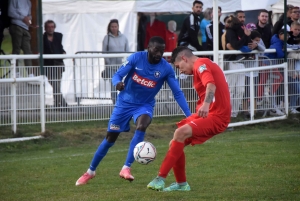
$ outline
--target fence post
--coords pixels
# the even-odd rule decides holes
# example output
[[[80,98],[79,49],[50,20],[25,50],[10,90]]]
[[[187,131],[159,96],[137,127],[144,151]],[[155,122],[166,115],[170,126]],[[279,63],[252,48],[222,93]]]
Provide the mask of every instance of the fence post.
[[[253,71],[250,71],[250,120],[254,120],[254,110],[255,104],[254,106],[255,100],[254,85],[254,80],[253,73],[254,75]]]
[[[285,112],[288,117],[289,108],[288,107],[288,73],[287,62],[285,62],[283,63],[284,67],[284,102]]]
[[[41,128],[41,132],[44,133],[45,131],[45,79],[44,81],[45,76],[43,75],[41,76],[40,77],[40,81],[39,79],[40,85],[40,114]]]
[[[17,114],[16,109],[17,111],[16,104],[16,87],[17,83],[16,82],[12,82],[14,83],[11,83],[11,114],[12,130],[13,134],[16,134],[17,130]],[[12,78],[16,79],[16,58],[12,58],[14,59],[11,59]]]

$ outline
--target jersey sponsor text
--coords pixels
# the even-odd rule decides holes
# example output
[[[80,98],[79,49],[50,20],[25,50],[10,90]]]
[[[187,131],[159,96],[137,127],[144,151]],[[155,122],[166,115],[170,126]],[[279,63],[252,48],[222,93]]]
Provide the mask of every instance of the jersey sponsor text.
[[[134,81],[139,84],[146,87],[150,88],[154,88],[155,87],[157,83],[156,82],[140,76],[135,73],[134,74],[132,77],[133,81]]]

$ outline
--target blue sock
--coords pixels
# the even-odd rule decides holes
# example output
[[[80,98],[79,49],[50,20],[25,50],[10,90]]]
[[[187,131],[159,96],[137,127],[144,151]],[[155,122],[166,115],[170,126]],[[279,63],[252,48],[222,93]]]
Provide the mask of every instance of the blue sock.
[[[125,164],[126,166],[130,167],[131,165],[134,161],[133,151],[135,146],[140,142],[142,142],[144,140],[145,132],[137,130],[136,129],[134,136],[131,141],[128,152]]]
[[[100,162],[104,157],[107,153],[110,147],[114,145],[114,142],[112,143],[107,142],[107,141],[105,138],[99,146],[97,150],[94,155],[94,156],[90,165],[90,170],[95,171]]]

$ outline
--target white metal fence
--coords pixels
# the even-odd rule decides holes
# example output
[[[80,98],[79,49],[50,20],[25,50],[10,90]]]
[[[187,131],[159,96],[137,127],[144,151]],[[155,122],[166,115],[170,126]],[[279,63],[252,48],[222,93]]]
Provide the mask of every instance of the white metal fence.
[[[12,125],[15,129],[17,124],[30,124],[43,123],[43,117],[45,123],[60,122],[88,121],[93,120],[104,120],[109,118],[113,108],[113,94],[117,92],[111,88],[110,77],[103,76],[104,67],[104,58],[115,57],[127,58],[130,54],[87,54],[65,55],[44,55],[44,58],[64,58],[65,66],[44,66],[44,72],[49,75],[57,73],[57,68],[65,68],[61,78],[50,76],[45,81],[45,85],[35,85],[39,78],[28,78],[31,71],[40,76],[40,71],[39,66],[24,66],[21,61],[24,59],[31,59],[36,60],[40,57],[37,55],[14,55],[0,56],[1,64],[0,69],[1,77],[0,81],[1,85],[0,100],[0,125]],[[295,65],[295,60],[289,60],[288,64],[282,64],[283,60],[271,60],[265,57],[257,57],[252,60],[245,60],[237,62],[230,62],[223,60],[223,55],[228,54],[240,54],[240,51],[219,51],[219,63],[229,81],[232,104],[237,113],[237,119],[233,116],[231,126],[236,126],[246,124],[286,118],[292,97],[299,97],[300,93],[292,89],[294,85],[298,84],[299,80],[289,80],[289,76],[291,72],[287,72],[287,65]],[[154,116],[174,116],[183,114],[173,97],[172,93],[169,87],[165,84],[156,97],[157,103],[155,109]],[[192,81],[192,76],[184,76],[184,79],[179,79],[180,85],[185,95],[191,110],[194,111],[198,98],[193,88]],[[283,114],[276,117],[270,116],[270,110],[279,109]],[[214,52],[197,52],[196,55],[212,55]],[[230,82],[240,76],[241,78],[238,83]],[[236,66],[236,70],[228,70],[231,66]],[[299,98],[295,103],[295,107],[299,107]],[[170,53],[166,53],[165,56],[170,56]],[[266,50],[269,52],[274,52],[274,50]],[[61,86],[57,90],[57,85]],[[44,96],[41,100],[40,96]]]

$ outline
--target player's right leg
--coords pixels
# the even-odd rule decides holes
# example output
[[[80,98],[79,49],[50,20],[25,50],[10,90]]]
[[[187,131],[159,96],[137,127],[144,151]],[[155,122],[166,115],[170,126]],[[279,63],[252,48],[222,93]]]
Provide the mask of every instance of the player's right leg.
[[[131,182],[135,179],[131,173],[131,166],[134,161],[133,150],[136,145],[144,140],[145,133],[148,126],[150,125],[152,118],[153,107],[150,105],[144,105],[139,107],[135,106],[134,105],[133,110],[129,109],[130,113],[131,111],[136,125],[136,130],[132,139],[130,143],[125,163],[121,170],[119,174],[120,177]]]
[[[109,148],[113,146],[119,134],[120,133],[114,133],[108,132],[106,137],[99,146],[95,153],[89,168],[86,173],[83,174],[76,182],[76,186],[81,185],[87,184],[87,182],[91,179],[95,177],[95,171],[97,167],[101,161],[105,156],[107,153],[109,149]]]

